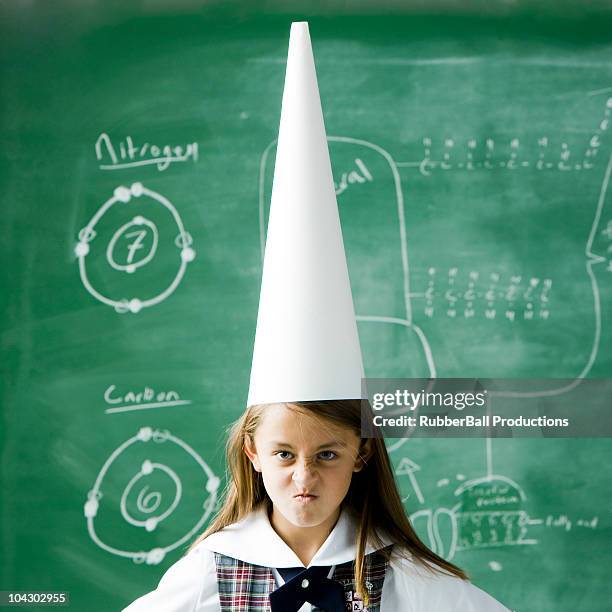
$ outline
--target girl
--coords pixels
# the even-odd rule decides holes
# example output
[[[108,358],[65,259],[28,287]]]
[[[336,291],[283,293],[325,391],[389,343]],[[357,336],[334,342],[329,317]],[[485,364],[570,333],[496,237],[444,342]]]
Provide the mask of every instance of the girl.
[[[406,518],[383,439],[360,439],[361,404],[359,400],[284,403],[250,406],[231,429],[227,445],[228,484],[223,508],[188,554],[168,570],[156,590],[129,605],[127,612],[254,612],[259,611],[286,612],[320,610],[335,612],[366,610],[373,612],[421,612],[430,611],[495,612],[507,609],[467,581],[463,571],[430,551],[420,540]]]
[[[364,610],[371,612],[497,612],[506,608],[469,583],[461,570],[433,553],[420,541],[406,518],[382,438],[361,438],[362,359],[307,23],[292,25],[280,125],[249,394],[245,414],[233,425],[227,447],[228,483],[223,508],[190,552],[167,571],[156,590],[133,603],[128,612],[346,612]]]

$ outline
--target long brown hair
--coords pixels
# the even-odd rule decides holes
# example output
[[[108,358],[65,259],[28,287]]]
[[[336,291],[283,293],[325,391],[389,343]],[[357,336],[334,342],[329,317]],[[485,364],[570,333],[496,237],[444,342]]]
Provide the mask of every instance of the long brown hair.
[[[367,606],[368,597],[365,582],[365,553],[368,542],[381,549],[384,545],[381,534],[394,545],[394,552],[406,556],[410,555],[430,570],[454,575],[462,579],[468,578],[461,569],[434,553],[419,539],[406,514],[399,494],[392,467],[383,438],[376,437],[367,442],[368,450],[363,457],[364,466],[361,471],[354,473],[343,506],[354,514],[358,520],[356,539],[355,579],[357,590]],[[226,447],[228,475],[222,506],[203,534],[194,543],[191,548],[210,535],[244,518],[263,503],[271,503],[265,489],[261,473],[255,471],[244,450],[247,438],[252,441],[267,405],[250,406],[230,428]],[[329,400],[312,402],[295,402],[284,404],[289,408],[352,430],[361,437],[362,409],[369,409],[359,400]]]

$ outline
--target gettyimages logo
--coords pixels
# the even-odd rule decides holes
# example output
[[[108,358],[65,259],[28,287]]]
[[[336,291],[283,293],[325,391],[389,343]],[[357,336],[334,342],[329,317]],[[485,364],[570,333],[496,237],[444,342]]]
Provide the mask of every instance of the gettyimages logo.
[[[362,379],[362,435],[366,437],[388,437],[395,438],[418,437],[612,437],[612,379],[589,379],[568,381],[556,379],[451,379]]]

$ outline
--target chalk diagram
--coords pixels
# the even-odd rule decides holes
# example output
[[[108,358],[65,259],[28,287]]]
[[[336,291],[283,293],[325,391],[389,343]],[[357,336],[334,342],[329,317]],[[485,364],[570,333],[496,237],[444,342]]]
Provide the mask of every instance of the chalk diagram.
[[[159,304],[173,293],[183,278],[188,264],[194,260],[196,253],[192,246],[192,236],[185,230],[182,220],[175,207],[169,200],[160,194],[143,186],[141,182],[135,182],[130,187],[120,186],[115,189],[113,194],[97,211],[86,226],[79,231],[77,244],[74,251],[78,259],[80,278],[87,291],[96,299],[122,313],[138,313],[143,309]],[[178,232],[174,240],[174,245],[178,251],[178,267],[175,275],[159,293],[150,297],[114,297],[104,294],[95,288],[88,272],[88,258],[94,250],[104,248],[96,243],[102,240],[96,229],[108,215],[116,213],[119,208],[133,207],[136,211],[130,219],[114,230],[104,250],[104,260],[109,269],[124,275],[136,276],[137,272],[144,269],[154,260],[160,245],[160,231],[156,222],[152,220],[153,208],[160,205],[170,215]],[[145,216],[139,209],[152,211]]]
[[[84,513],[90,538],[102,549],[114,555],[132,559],[135,563],[158,564],[163,561],[167,553],[189,542],[202,528],[216,507],[220,480],[198,453],[181,439],[164,430],[142,427],[135,435],[124,442],[113,451],[102,467],[84,505]],[[184,498],[182,481],[176,470],[162,460],[154,460],[155,455],[167,456],[174,450],[177,462],[181,453],[187,454],[190,464],[196,463],[202,474],[201,500],[196,503],[202,512],[189,530],[176,540],[163,546],[156,546],[148,550],[125,550],[104,540],[96,528],[96,522],[105,512],[114,515],[119,511],[122,521],[120,525],[127,524],[148,533],[154,532],[164,521],[168,521],[177,511]],[[138,447],[150,458],[142,460],[139,468],[128,481],[122,477],[121,482],[124,487],[119,498],[118,509],[116,505],[116,491],[107,492],[106,499],[104,493],[105,479],[109,480],[109,474],[113,465],[124,455]],[[190,486],[189,497],[194,498],[194,487]]]
[[[528,497],[522,487],[510,478],[494,472],[491,438],[485,440],[486,474],[471,480],[458,473],[449,507],[428,507],[418,481],[420,466],[406,456],[400,457],[396,467],[397,480],[407,479],[411,489],[410,499],[415,498],[422,507],[410,515],[417,530],[425,533],[429,546],[438,554],[450,560],[460,551],[474,549],[534,545],[539,542],[529,531],[533,526],[564,527],[568,530],[572,525],[595,529],[599,518],[571,520],[563,514],[559,517],[532,518],[523,508]],[[394,188],[404,304],[403,316],[375,313],[357,314],[358,322],[378,323],[387,326],[398,326],[415,335],[421,348],[429,379],[444,376],[438,369],[431,346],[423,329],[414,322],[412,301],[415,296],[411,291],[410,272],[404,201],[400,173],[400,167],[416,169],[423,177],[431,176],[434,169],[447,170],[452,168],[447,150],[441,162],[432,161],[428,141],[423,160],[412,162],[396,162],[389,152],[374,143],[349,137],[329,136],[327,142],[353,145],[364,149],[364,155],[355,160],[361,169],[367,151],[377,153],[388,165]],[[602,223],[602,213],[612,170],[612,156],[610,156],[603,178],[589,236],[584,250],[586,271],[592,292],[594,325],[590,351],[586,362],[570,383],[554,388],[527,392],[515,391],[490,392],[490,396],[526,398],[550,397],[567,393],[579,385],[591,370],[600,348],[602,315],[599,285],[592,267],[605,263],[608,259],[593,252],[593,244]],[[591,170],[601,145],[601,137],[608,129],[612,103],[612,97],[606,101],[604,117],[589,141],[584,160],[571,166],[568,145],[563,145],[559,160],[553,163],[545,158],[548,139],[540,139],[537,159],[532,162],[518,160],[518,141],[513,141],[511,157],[498,165],[510,171],[531,167],[539,171],[578,171]],[[261,255],[263,261],[266,225],[266,171],[276,141],[272,141],[263,152],[260,161],[259,186],[259,224]],[[455,165],[466,171],[493,170],[493,148],[488,142],[485,162],[476,163],[470,150],[467,162]],[[545,303],[552,280],[546,279],[541,283],[530,283],[531,293],[539,284],[541,301]],[[386,441],[389,452],[397,452],[407,442],[406,438]],[[350,174],[345,174],[337,184],[337,196],[351,186]],[[354,175],[353,184],[372,180],[371,172]],[[492,571],[503,571],[501,563],[492,559],[487,563]],[[446,478],[438,482],[438,487],[452,485],[451,480]],[[454,143],[445,142],[445,146],[452,147]],[[612,272],[612,256],[608,267]]]

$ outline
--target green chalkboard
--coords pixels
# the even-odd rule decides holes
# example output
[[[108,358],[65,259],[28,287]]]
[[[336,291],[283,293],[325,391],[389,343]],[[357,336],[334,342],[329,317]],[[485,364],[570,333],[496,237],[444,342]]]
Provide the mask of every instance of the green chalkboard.
[[[66,590],[74,610],[116,610],[155,586],[164,569],[177,560],[214,511],[224,476],[223,445],[226,425],[240,413],[246,398],[290,21],[305,17],[271,2],[266,13],[237,3],[226,10],[162,2],[46,9],[27,2],[4,8],[0,27],[2,330],[0,590]],[[558,15],[497,5],[499,15],[376,12],[372,5],[350,14],[344,3],[330,4],[309,18],[367,375],[374,377],[608,377],[612,371],[612,209],[608,186],[611,172],[612,42],[610,13]],[[611,600],[609,440],[419,440],[389,443],[404,501],[420,534],[433,548],[465,568],[477,583],[515,611],[601,611]]]

